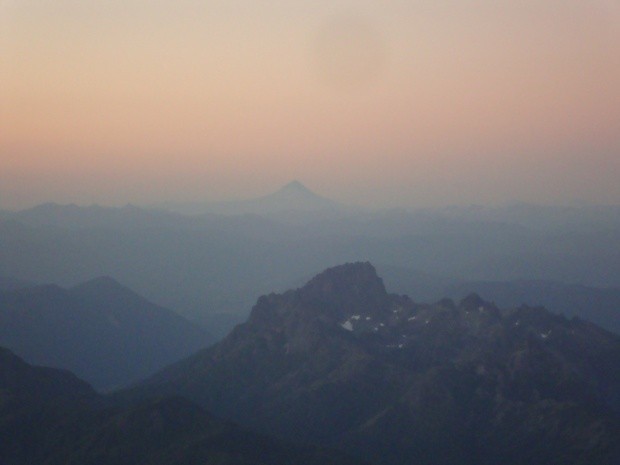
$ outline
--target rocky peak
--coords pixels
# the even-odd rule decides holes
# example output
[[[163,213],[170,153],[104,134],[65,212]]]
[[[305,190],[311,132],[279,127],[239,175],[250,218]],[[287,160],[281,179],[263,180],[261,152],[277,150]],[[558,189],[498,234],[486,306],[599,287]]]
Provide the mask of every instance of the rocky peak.
[[[464,315],[470,322],[477,321],[480,323],[492,324],[497,323],[501,320],[501,313],[500,311],[493,302],[486,301],[476,293],[472,293],[461,300],[459,304],[459,308],[464,311]]]
[[[186,396],[226,417],[253,428],[272,431],[291,440],[334,445],[364,456],[372,454],[375,462],[384,465],[408,463],[445,464],[504,463],[518,453],[509,463],[617,463],[598,459],[607,450],[617,460],[618,428],[600,414],[618,407],[620,343],[617,337],[589,325],[551,318],[544,309],[501,311],[477,295],[469,295],[457,307],[447,300],[431,305],[417,304],[403,296],[388,295],[370,263],[354,263],[328,269],[297,290],[260,297],[252,317],[264,316],[263,324],[243,324],[219,344],[153,379],[149,388]],[[563,460],[563,450],[592,450],[578,460]],[[441,454],[456,447],[451,458]],[[454,442],[455,437],[464,438],[463,442]]]
[[[386,313],[390,306],[389,298],[382,279],[378,276],[374,267],[369,262],[355,262],[333,267],[317,275],[298,291],[303,303],[318,308],[322,307],[339,318],[361,313],[370,314]]]
[[[471,293],[461,300],[458,306],[469,311],[477,310],[481,307],[489,304],[482,299],[479,295],[475,293]]]
[[[333,326],[342,322],[355,315],[362,315],[372,317],[384,317],[390,313],[391,302],[382,280],[378,276],[374,267],[369,262],[355,262],[330,268],[317,275],[301,288],[281,295],[275,294],[261,297],[253,309],[250,320],[253,323],[271,326],[285,322],[322,322]]]

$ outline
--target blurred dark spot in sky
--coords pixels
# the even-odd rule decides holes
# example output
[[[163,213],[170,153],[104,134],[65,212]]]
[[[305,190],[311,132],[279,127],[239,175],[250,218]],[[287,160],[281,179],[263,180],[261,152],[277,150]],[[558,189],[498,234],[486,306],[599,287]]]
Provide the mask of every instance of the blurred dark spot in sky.
[[[329,85],[341,89],[366,87],[377,83],[384,74],[387,63],[387,46],[385,38],[370,20],[361,15],[353,14],[341,14],[331,18],[321,27],[317,36],[316,47],[316,57],[320,78]]]

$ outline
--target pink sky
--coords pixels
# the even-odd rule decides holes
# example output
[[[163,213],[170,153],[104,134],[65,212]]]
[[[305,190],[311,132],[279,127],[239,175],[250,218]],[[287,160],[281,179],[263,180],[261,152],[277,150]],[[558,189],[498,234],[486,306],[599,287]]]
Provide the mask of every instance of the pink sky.
[[[292,179],[300,179],[310,187],[339,201],[380,206],[419,206],[474,203],[495,204],[522,201],[544,203],[620,203],[620,3],[616,0],[484,0],[358,1],[141,0],[0,0],[0,208],[20,208],[46,201],[111,204],[214,200],[264,195]]]

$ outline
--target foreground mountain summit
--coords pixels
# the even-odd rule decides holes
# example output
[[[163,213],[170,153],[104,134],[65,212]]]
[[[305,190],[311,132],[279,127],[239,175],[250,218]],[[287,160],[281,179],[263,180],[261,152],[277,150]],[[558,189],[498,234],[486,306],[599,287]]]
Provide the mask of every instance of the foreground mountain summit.
[[[472,294],[457,304],[447,299],[432,305],[418,305],[405,296],[389,295],[370,263],[355,263],[328,269],[300,289],[261,297],[253,309],[249,321],[237,327],[223,342],[163,371],[131,392],[132,396],[172,394],[187,397],[219,415],[261,432],[291,440],[333,447],[379,464],[587,464],[616,464],[620,458],[620,338],[589,323],[554,315],[541,308],[500,309]]]

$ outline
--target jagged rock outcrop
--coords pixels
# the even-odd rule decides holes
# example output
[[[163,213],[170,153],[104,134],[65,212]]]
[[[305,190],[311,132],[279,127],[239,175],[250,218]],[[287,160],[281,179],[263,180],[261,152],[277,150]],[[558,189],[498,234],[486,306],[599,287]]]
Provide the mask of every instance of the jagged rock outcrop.
[[[326,270],[300,289],[260,297],[248,320],[217,345],[163,371],[133,391],[133,395],[184,395],[219,414],[259,431],[293,440],[331,446],[381,464],[548,464],[615,463],[620,455],[620,338],[588,323],[556,316],[539,307],[502,310],[473,293],[458,303],[445,299],[432,305],[416,304],[406,297],[388,294],[371,264],[353,263]]]

